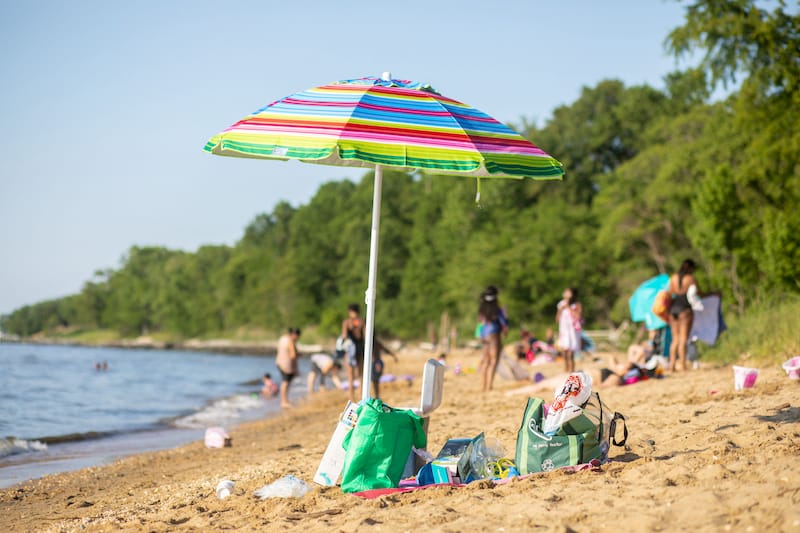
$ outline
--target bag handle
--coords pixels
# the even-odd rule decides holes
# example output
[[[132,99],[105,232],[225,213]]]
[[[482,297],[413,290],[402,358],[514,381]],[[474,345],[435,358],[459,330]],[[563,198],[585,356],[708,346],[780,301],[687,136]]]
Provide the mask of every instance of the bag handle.
[[[610,426],[610,436],[613,444],[620,447],[625,445],[628,437],[628,431],[626,423],[626,417],[620,413],[615,412],[611,421]],[[618,420],[622,420],[623,430],[623,438],[621,442],[618,442],[616,438],[616,426]]]

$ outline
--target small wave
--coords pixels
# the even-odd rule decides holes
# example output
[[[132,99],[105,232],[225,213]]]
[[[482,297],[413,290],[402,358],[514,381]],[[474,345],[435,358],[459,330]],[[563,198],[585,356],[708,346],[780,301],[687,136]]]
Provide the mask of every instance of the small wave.
[[[59,435],[42,437],[37,440],[47,444],[58,444],[81,441],[98,439],[114,435],[116,432],[108,432],[88,431],[90,432],[63,434],[65,435]]]
[[[174,419],[169,422],[172,426],[179,428],[203,428],[215,425],[222,425],[239,419],[244,411],[256,409],[264,405],[264,401],[254,394],[241,394],[214,401],[202,409],[192,414]]]
[[[13,437],[8,437],[0,440],[0,458],[27,452],[39,452],[46,451],[48,448],[47,444],[36,440],[30,441]]]

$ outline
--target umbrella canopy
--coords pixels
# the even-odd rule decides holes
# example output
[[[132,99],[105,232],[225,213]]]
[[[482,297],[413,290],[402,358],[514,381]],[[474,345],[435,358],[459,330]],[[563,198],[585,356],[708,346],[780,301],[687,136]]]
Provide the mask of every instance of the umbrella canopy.
[[[370,396],[374,328],[374,311],[382,178],[382,166],[477,177],[560,179],[564,172],[561,163],[503,124],[482,112],[440,94],[428,85],[405,80],[392,79],[388,72],[380,78],[370,77],[341,81],[296,93],[276,101],[242,119],[208,141],[203,150],[216,155],[272,159],[295,159],[311,163],[375,168],[368,286],[366,297],[365,352],[362,379],[362,399]]]
[[[667,324],[659,318],[651,311],[656,297],[659,291],[668,289],[670,277],[668,274],[661,274],[642,283],[634,292],[629,301],[629,306],[632,319],[635,322],[644,322],[647,329],[652,330],[664,327]]]
[[[483,112],[441,95],[429,86],[409,81],[378,78],[362,78],[342,81],[296,93],[272,103],[246,117],[209,140],[204,149],[216,155],[284,159],[291,158],[314,163],[349,166],[373,166],[377,164],[405,169],[419,169],[478,177],[559,178],[564,174],[562,165],[522,136]]]

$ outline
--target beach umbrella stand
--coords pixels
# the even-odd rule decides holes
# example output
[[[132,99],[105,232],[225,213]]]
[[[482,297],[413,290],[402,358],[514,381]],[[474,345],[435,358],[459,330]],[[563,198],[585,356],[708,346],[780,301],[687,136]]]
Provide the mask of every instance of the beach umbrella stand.
[[[362,375],[362,400],[370,397],[370,389],[372,373],[372,354],[374,343],[374,328],[375,306],[377,290],[377,279],[380,221],[382,192],[382,168],[380,164],[375,165],[373,197],[368,278],[368,285],[365,295],[366,314],[365,335],[365,344],[364,365]]]
[[[437,174],[451,174],[479,178],[507,178],[560,179],[564,172],[561,163],[511,129],[483,112],[442,95],[426,84],[392,78],[388,72],[381,76],[344,80],[293,94],[272,103],[242,119],[208,141],[203,150],[215,155],[282,160],[294,159],[310,163],[374,168],[374,182],[368,282],[365,298],[366,309],[364,365],[362,375],[362,401],[370,397],[377,283],[382,180],[383,166],[407,171],[421,170]]]

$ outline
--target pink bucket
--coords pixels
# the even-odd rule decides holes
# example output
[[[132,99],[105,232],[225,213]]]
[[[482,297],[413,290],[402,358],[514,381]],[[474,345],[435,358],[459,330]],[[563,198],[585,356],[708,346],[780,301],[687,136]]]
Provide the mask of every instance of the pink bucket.
[[[759,372],[757,369],[738,366],[733,366],[734,374],[734,386],[735,390],[739,390],[752,388],[756,381]]]
[[[789,379],[794,380],[800,380],[800,356],[796,356],[782,364],[782,368],[787,372]]]

